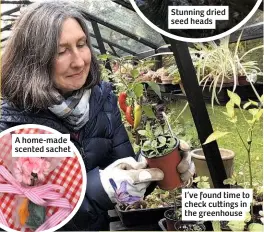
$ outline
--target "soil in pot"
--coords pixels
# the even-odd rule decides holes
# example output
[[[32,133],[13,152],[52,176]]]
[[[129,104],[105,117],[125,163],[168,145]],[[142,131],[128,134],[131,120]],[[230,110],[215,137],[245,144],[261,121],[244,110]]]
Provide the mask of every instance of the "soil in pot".
[[[190,221],[179,221],[175,223],[175,227],[174,225],[176,231],[205,231],[206,228],[205,228],[204,224],[200,222]]]
[[[200,147],[199,149],[192,150],[191,153],[192,159],[194,162],[196,170],[197,176],[205,176],[209,177],[208,182],[209,182],[211,187],[213,187],[213,185],[211,177],[205,158],[203,151]],[[219,148],[220,152],[223,162],[227,176],[227,178],[230,178],[232,176],[233,170],[233,165],[234,155],[235,155],[233,151],[227,149]]]
[[[160,181],[158,181],[158,185],[161,189],[166,190],[172,190],[174,189],[182,186],[182,182],[180,176],[180,175],[177,171],[177,167],[181,160],[181,157],[178,148],[179,144],[179,140],[177,140],[177,143],[173,151],[162,156],[158,157],[148,158],[142,151],[141,154],[147,159],[148,165],[151,168],[158,168],[162,170],[164,174],[164,179]]]

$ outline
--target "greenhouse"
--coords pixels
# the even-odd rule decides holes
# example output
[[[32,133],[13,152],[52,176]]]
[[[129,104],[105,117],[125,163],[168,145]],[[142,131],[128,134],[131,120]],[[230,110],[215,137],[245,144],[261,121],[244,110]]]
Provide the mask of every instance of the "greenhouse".
[[[42,231],[46,229],[68,231],[89,230],[132,231],[264,231],[263,195],[263,4],[253,0],[230,1],[232,6],[243,15],[248,14],[246,10],[258,5],[258,9],[244,25],[229,35],[216,40],[204,42],[183,42],[164,35],[155,30],[140,17],[134,7],[133,2],[146,14],[156,12],[155,3],[160,1],[114,0],[75,0],[69,1],[74,10],[67,13],[68,5],[61,9],[56,4],[46,12],[39,7],[29,11],[31,6],[46,1],[10,0],[1,0],[1,36],[2,60],[1,73],[2,109],[0,121],[0,151],[0,168],[5,166],[21,184],[18,190],[9,190],[0,184],[0,227],[5,231],[10,228],[19,231]],[[16,170],[9,169],[15,161],[6,161],[5,154],[11,155],[14,134],[47,134],[56,133],[63,134],[67,134],[72,144],[52,144],[50,151],[62,151],[64,145],[75,154],[67,157],[67,163],[60,154],[60,165],[70,164],[69,168],[61,169],[48,159],[40,158],[41,166],[32,170],[40,170],[51,165],[52,169],[41,174],[26,170],[30,176],[27,183],[31,189],[41,187],[36,183],[59,185],[66,191],[58,196],[60,190],[37,196],[29,194],[24,182],[23,165]],[[99,75],[101,90],[96,94],[93,76]],[[0,183],[11,184],[4,175],[4,171],[0,170]],[[12,132],[10,127],[37,124],[44,127],[15,128]],[[34,148],[21,146],[21,151],[42,151],[41,147]],[[49,80],[42,84],[40,73],[44,69]],[[85,63],[89,63],[85,82],[77,88],[86,70]],[[64,104],[47,104],[53,102],[57,93]],[[173,35],[188,35],[192,30],[184,30]],[[76,47],[69,43],[80,34]],[[134,156],[136,164],[125,161]],[[57,18],[64,16],[55,26],[55,12]],[[33,41],[32,36],[38,41],[39,50]],[[98,176],[88,177],[93,172],[99,172]],[[33,28],[38,18],[40,27]],[[75,8],[83,17],[75,16]],[[19,200],[11,194],[23,195]],[[22,62],[18,68],[15,64],[16,60]],[[24,137],[37,141],[39,137]],[[52,129],[41,132],[45,126]],[[161,3],[179,2],[166,0]],[[70,29],[64,29],[67,21]],[[100,188],[95,184],[98,179],[100,183]],[[84,105],[85,99],[88,103],[88,109]],[[189,1],[198,6],[198,1]],[[86,48],[91,51],[87,57]],[[17,170],[22,173],[18,179]],[[34,15],[40,11],[44,15]],[[61,136],[55,141],[63,141]],[[112,113],[115,106],[118,112]],[[26,77],[25,70],[31,74]],[[67,82],[71,86],[68,92]],[[16,169],[20,161],[16,161]]]

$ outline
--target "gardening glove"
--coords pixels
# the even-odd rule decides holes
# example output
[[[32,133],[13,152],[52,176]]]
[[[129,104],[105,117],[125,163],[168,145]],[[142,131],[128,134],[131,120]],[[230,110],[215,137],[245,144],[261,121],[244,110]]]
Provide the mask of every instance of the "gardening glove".
[[[177,167],[177,171],[181,174],[181,178],[184,184],[184,186],[188,186],[192,184],[192,178],[195,172],[195,166],[192,160],[191,161],[191,156],[190,151],[191,149],[187,142],[180,140],[179,149],[182,159],[180,163],[179,163]],[[139,162],[148,164],[147,163],[146,158],[141,155],[139,155],[138,160]]]
[[[102,185],[105,191],[113,203],[126,203],[131,204],[143,198],[147,188],[152,181],[158,181],[163,179],[164,175],[161,170],[156,168],[152,168],[146,169],[147,163],[145,162],[137,162],[133,157],[126,157],[128,158],[123,158],[116,161],[107,167],[103,170],[100,170],[100,176]]]
[[[195,172],[195,166],[193,161],[191,160],[191,156],[190,152],[191,148],[188,143],[182,140],[180,140],[179,149],[182,159],[178,166],[177,167],[177,171],[181,174],[181,178],[185,185],[189,185],[188,186],[192,184],[192,178]]]

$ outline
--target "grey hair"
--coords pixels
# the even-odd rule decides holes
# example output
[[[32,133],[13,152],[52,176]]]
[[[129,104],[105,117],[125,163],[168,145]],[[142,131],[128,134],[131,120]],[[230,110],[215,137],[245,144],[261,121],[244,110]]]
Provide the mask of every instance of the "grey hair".
[[[73,18],[77,20],[86,35],[88,45],[91,51],[91,62],[90,71],[86,82],[83,88],[91,88],[100,82],[100,77],[99,67],[96,59],[92,51],[88,29],[86,25],[85,20],[77,8],[68,2],[60,1],[55,2],[48,2],[34,3],[27,7],[16,22],[13,28],[12,33],[5,47],[2,57],[2,66],[1,70],[2,80],[2,97],[11,103],[20,108],[28,110],[33,109],[45,109],[53,105],[61,103],[62,97],[54,86],[52,79],[52,73],[54,60],[58,50],[59,38],[63,22],[68,18]]]

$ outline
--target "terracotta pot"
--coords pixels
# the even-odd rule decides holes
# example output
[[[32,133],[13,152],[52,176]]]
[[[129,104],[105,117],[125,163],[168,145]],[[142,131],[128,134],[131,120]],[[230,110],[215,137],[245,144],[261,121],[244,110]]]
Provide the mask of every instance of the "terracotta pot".
[[[211,177],[205,158],[204,154],[202,149],[200,148],[201,149],[196,149],[192,151],[191,152],[192,159],[194,162],[196,170],[197,175],[200,176],[205,176],[209,177],[208,183],[209,182],[211,187],[213,187],[213,185]],[[223,162],[227,176],[227,178],[230,178],[232,176],[233,172],[233,162],[235,154],[233,151],[226,149],[220,148],[220,154],[223,161]]]
[[[181,157],[178,148],[179,144],[179,140],[177,138],[176,142],[177,141],[175,148],[170,152],[162,156],[158,157],[149,158],[141,151],[142,155],[147,159],[148,165],[151,168],[158,168],[162,170],[164,174],[164,179],[160,181],[158,181],[158,185],[161,189],[166,190],[171,190],[182,186],[182,182],[180,176],[180,175],[177,171],[177,167],[181,160]]]
[[[161,77],[161,80],[163,84],[172,84],[172,82],[174,78],[173,77],[163,76],[165,77]]]

